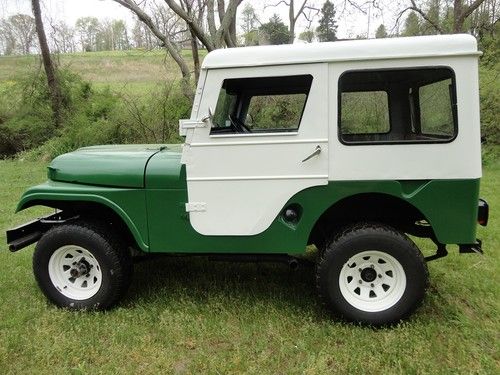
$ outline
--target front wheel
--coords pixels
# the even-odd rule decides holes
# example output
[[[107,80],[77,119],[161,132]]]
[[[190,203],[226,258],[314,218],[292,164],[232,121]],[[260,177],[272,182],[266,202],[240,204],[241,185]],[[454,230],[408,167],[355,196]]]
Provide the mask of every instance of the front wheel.
[[[39,286],[49,300],[61,307],[72,309],[106,309],[115,305],[128,289],[132,273],[132,264],[130,255],[127,250],[115,236],[104,229],[106,227],[85,223],[76,223],[54,227],[44,234],[36,246],[33,258],[33,270]]]
[[[388,226],[379,224],[357,224],[345,230],[328,244],[317,266],[317,286],[320,297],[328,308],[334,313],[349,321],[373,325],[383,325],[397,322],[411,314],[423,300],[428,283],[428,272],[424,258],[418,248],[408,237]]]

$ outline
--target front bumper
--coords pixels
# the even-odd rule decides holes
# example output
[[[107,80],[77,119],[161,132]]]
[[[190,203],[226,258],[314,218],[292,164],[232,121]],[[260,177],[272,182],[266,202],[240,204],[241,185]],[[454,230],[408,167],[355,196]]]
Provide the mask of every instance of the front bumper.
[[[47,232],[53,225],[62,224],[77,217],[69,217],[62,212],[57,212],[57,213],[45,216],[46,217],[39,218],[12,229],[6,231],[7,244],[11,252],[15,252],[24,248],[38,241],[46,231]]]

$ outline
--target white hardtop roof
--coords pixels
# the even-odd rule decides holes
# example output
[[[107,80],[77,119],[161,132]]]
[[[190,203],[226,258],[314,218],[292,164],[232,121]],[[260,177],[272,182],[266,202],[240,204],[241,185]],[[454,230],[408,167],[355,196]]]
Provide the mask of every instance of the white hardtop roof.
[[[425,36],[343,41],[303,44],[262,46],[221,49],[210,52],[204,59],[202,69],[209,69],[252,66],[278,65],[308,63],[336,61],[348,61],[375,60],[399,58],[432,57],[466,55],[479,55],[476,39],[472,36],[467,34]]]

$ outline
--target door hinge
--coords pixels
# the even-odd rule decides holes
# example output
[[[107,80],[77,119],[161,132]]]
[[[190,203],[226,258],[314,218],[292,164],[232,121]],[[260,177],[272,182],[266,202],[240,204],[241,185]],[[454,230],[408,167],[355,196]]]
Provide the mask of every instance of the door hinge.
[[[188,129],[201,128],[207,127],[207,122],[205,121],[199,121],[187,119],[182,119],[180,120],[179,121],[179,132],[181,136],[186,136],[187,132]]]
[[[189,202],[185,204],[186,210],[186,212],[205,212],[206,210],[206,203],[204,202]]]

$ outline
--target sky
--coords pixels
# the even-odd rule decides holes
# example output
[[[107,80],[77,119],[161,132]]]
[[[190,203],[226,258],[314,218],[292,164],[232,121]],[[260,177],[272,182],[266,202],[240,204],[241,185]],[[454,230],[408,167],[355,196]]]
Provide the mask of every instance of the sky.
[[[131,26],[135,19],[131,12],[111,0],[42,0],[42,13],[54,20],[62,20],[72,26],[79,17],[93,16],[102,20],[109,19],[123,19]],[[365,0],[353,0],[364,7],[365,13],[353,10],[353,8],[346,9],[342,6],[346,1],[339,0],[333,2],[337,4],[337,17],[338,27],[337,34],[339,38],[353,38],[360,34],[366,36],[369,30],[369,37],[374,37],[376,28],[383,22],[390,31],[393,26],[395,16],[386,6],[381,9],[368,9]],[[276,12],[287,25],[288,22],[288,8],[282,4],[277,7],[270,6],[279,2],[279,0],[245,0],[239,7],[240,13],[246,3],[252,4],[261,20],[266,21]],[[0,19],[18,13],[31,14],[31,0],[0,0]],[[298,21],[296,27],[297,34],[309,24],[302,16]],[[310,4],[320,9],[324,0],[309,0]],[[314,28],[317,24],[317,17],[314,24]],[[370,22],[368,31],[368,19]],[[297,0],[296,4],[302,1]]]

